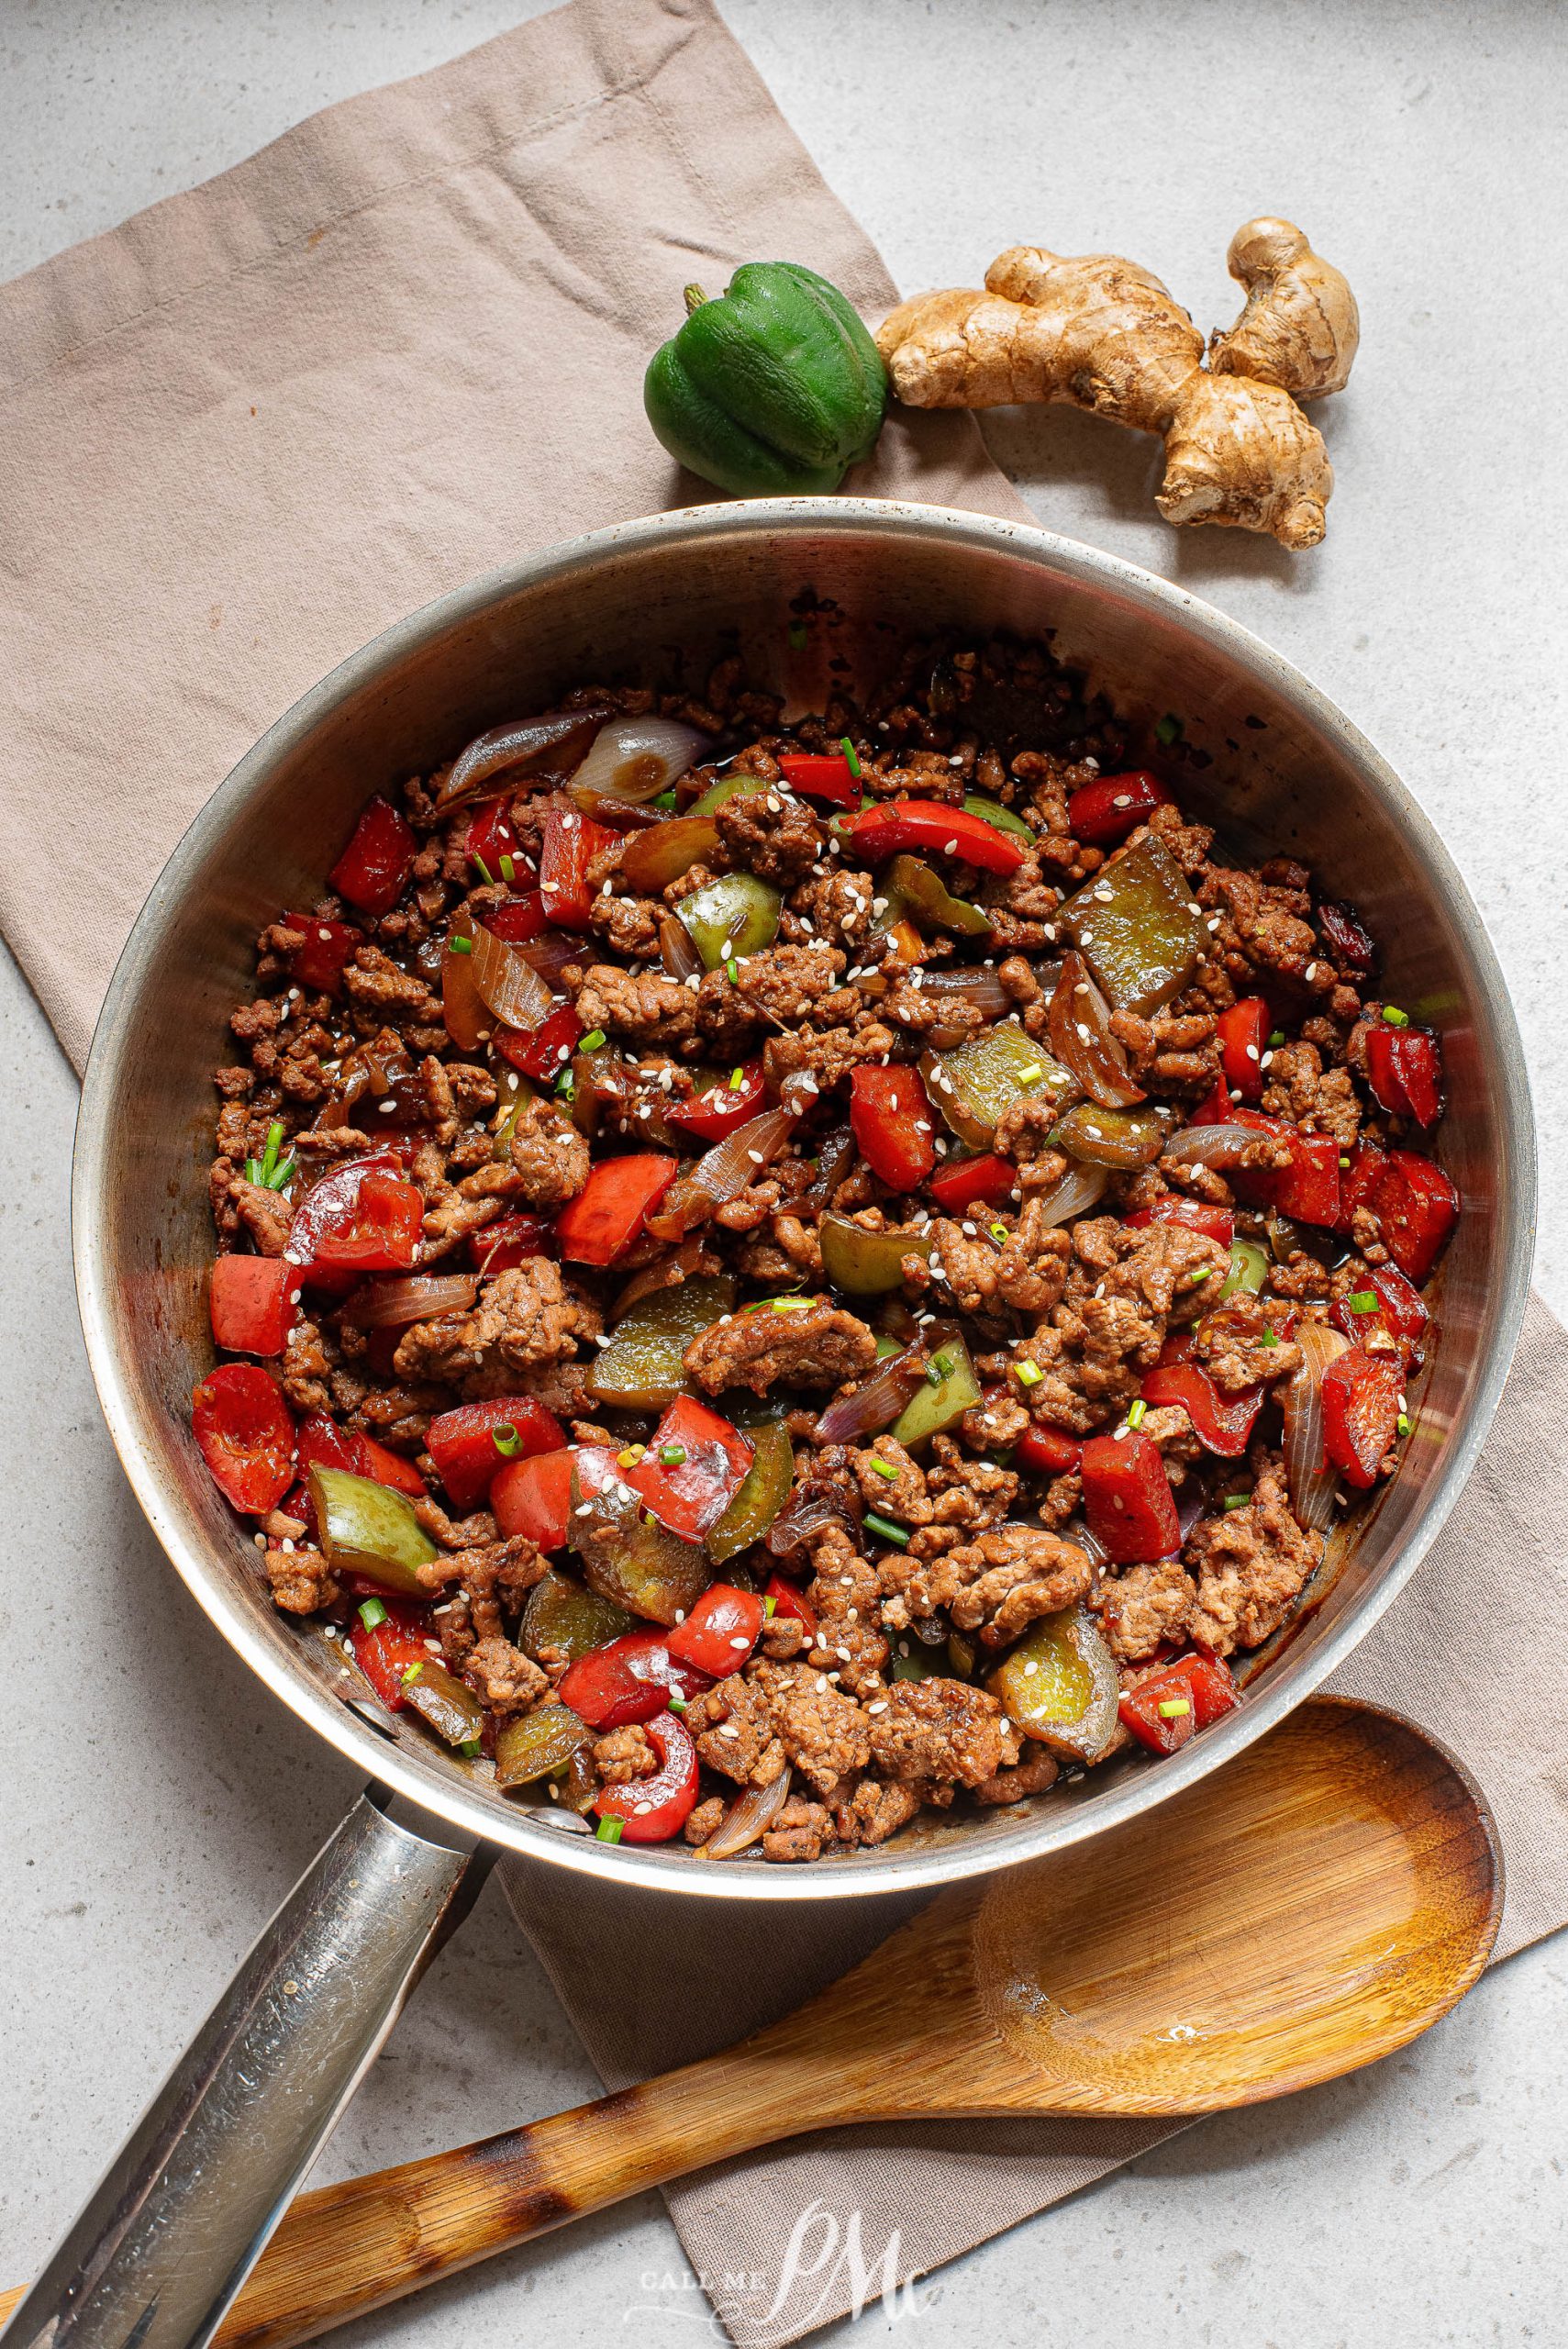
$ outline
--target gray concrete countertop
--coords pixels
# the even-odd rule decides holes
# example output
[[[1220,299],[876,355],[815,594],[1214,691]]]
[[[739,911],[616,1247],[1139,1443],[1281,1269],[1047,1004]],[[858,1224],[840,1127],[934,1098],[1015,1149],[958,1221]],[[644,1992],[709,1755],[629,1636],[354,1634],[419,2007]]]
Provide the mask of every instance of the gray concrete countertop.
[[[1242,11],[1202,0],[722,0],[726,15],[812,152],[908,287],[970,281],[1008,242],[1124,251],[1157,269],[1206,325],[1234,314],[1224,249],[1244,217],[1280,208],[1304,222],[1358,289],[1366,331],[1353,386],[1325,421],[1340,483],[1327,547],[1305,559],[1234,534],[1173,535],[1152,512],[1151,445],[1060,411],[991,419],[990,442],[1044,521],[1175,577],[1268,636],[1339,698],[1388,753],[1441,828],[1493,930],[1523,1022],[1545,1142],[1540,1284],[1568,1308],[1568,1163],[1558,1143],[1568,1084],[1561,1007],[1568,799],[1562,787],[1565,504],[1557,359],[1568,359],[1560,276],[1565,20],[1546,5],[1421,9],[1404,0],[1262,0]],[[10,1987],[0,2088],[0,2283],[29,2274],[246,1944],[347,1803],[350,1773],[255,1686],[187,1600],[145,1531],[101,1427],[76,1333],[65,1224],[74,1084],[22,981],[0,966],[0,1408],[7,1523],[4,1972]],[[929,2349],[1169,2337],[1262,2349],[1510,2343],[1562,2338],[1561,2192],[1568,2065],[1562,1945],[1549,1942],[1506,1966],[1407,2056],[1285,2106],[1216,2120],[929,2280],[917,2329]],[[444,60],[533,11],[513,0],[0,0],[0,276],[234,162],[322,104]],[[416,2154],[585,2098],[596,2084],[498,1897],[491,1894],[421,1989],[325,2160],[322,2179]],[[350,2330],[344,2344],[491,2349],[527,2334],[687,2340],[716,2334],[659,2201],[651,2196]],[[61,839],[61,918],[105,842]],[[887,2330],[878,2309],[843,2335]]]

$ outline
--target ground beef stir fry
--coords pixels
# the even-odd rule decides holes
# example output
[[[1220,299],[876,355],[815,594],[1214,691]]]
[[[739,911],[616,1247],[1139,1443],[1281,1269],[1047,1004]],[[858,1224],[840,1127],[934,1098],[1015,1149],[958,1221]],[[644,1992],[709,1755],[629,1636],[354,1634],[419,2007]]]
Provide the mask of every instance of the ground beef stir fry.
[[[1235,868],[1183,806],[1180,727],[1140,743],[1039,646],[913,646],[884,691],[792,724],[728,662],[696,695],[593,688],[480,738],[446,768],[370,802],[318,897],[261,932],[254,998],[231,1015],[239,1059],[217,1072],[212,1318],[221,1360],[193,1398],[195,1437],[224,1494],[248,1519],[277,1607],[318,1620],[342,1657],[346,1693],[370,1686],[504,1789],[582,1813],[606,1842],[670,1840],[793,1863],[885,1842],[923,1809],[1019,1804],[1129,1743],[1169,1753],[1235,1704],[1246,1661],[1292,1618],[1343,1511],[1398,1464],[1428,1316],[1421,1296],[1459,1208],[1429,1146],[1442,1108],[1439,1041],[1378,993],[1373,941],[1290,857]]]

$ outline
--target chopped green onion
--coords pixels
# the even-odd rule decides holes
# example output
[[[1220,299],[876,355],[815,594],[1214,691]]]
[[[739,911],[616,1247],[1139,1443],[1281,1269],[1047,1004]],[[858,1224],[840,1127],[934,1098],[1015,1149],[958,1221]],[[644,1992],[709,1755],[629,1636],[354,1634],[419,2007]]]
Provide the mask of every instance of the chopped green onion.
[[[499,861],[499,867],[503,879],[509,885],[514,884],[516,877],[516,868],[514,857],[509,852],[501,854]]]
[[[1249,1506],[1251,1498],[1250,1493],[1229,1496],[1224,1502],[1224,1509],[1226,1513]]]
[[[484,882],[487,885],[494,885],[494,878],[484,858],[476,852],[471,851],[472,861],[478,869]]]
[[[772,1310],[775,1313],[783,1313],[799,1310],[809,1309],[811,1300],[799,1297],[777,1297],[770,1301]]]
[[[424,1667],[423,1661],[416,1661],[406,1668],[401,1675],[401,1686],[407,1687],[421,1676]]]
[[[899,1546],[906,1546],[910,1537],[908,1529],[873,1512],[866,1511],[862,1519],[862,1525]]]
[[[617,1844],[622,1838],[623,1823],[620,1820],[611,1817],[601,1817],[595,1830],[596,1839],[610,1844]]]
[[[804,622],[795,621],[790,624],[787,630],[787,640],[790,649],[796,651],[804,649],[806,642],[806,629]]]
[[[283,1164],[275,1168],[268,1183],[268,1186],[275,1191],[281,1191],[285,1188],[296,1171],[297,1161],[292,1154]]]
[[[1402,1438],[1409,1435],[1411,1428],[1411,1421],[1407,1414],[1400,1413],[1396,1422],[1396,1431]]]
[[[557,1080],[553,1089],[556,1097],[569,1102],[574,1100],[575,1089],[575,1082],[570,1068],[562,1071]]]
[[[261,1181],[270,1186],[272,1174],[277,1163],[278,1152],[284,1140],[284,1129],[282,1121],[273,1121],[269,1129],[261,1163]]]
[[[1267,1049],[1273,1050],[1283,1046],[1285,1041],[1284,1031],[1276,1029],[1270,1033],[1267,1040]]]
[[[738,985],[739,979],[738,963],[734,957],[730,957],[726,960],[724,966],[731,985]]]
[[[1158,1702],[1157,1712],[1161,1718],[1171,1719],[1184,1717],[1189,1714],[1192,1709],[1189,1699],[1167,1699]]]
[[[1183,733],[1183,721],[1173,714],[1167,713],[1155,724],[1154,732],[1157,740],[1168,749],[1180,739]]]
[[[640,1443],[632,1443],[618,1453],[617,1464],[624,1469],[633,1467],[640,1463],[646,1454],[646,1446]]]
[[[1199,1267],[1184,1276],[1183,1286],[1189,1287],[1195,1287],[1203,1284],[1213,1275],[1208,1268]]]
[[[933,1388],[940,1388],[946,1378],[951,1375],[952,1364],[950,1357],[945,1353],[937,1354],[926,1366],[925,1376]]]
[[[511,1458],[518,1452],[520,1439],[516,1424],[508,1421],[495,1423],[491,1431],[493,1443],[495,1450],[503,1458]]]
[[[1031,1360],[1025,1360],[1016,1365],[1017,1375],[1021,1385],[1028,1388],[1031,1388],[1042,1381],[1043,1374],[1037,1363]]]
[[[1001,1245],[1005,1245],[1010,1236],[1006,1227],[999,1221],[992,1221],[988,1227],[989,1233]]]
[[[688,1454],[684,1444],[671,1442],[662,1445],[658,1456],[660,1463],[669,1468],[685,1464]]]
[[[1339,1158],[1339,1164],[1341,1170],[1349,1167],[1351,1163],[1349,1155],[1341,1153]]]
[[[1277,1348],[1281,1342],[1278,1334],[1273,1328],[1266,1328],[1260,1340],[1261,1346],[1264,1348]]]
[[[764,1598],[764,1617],[769,1620],[773,1619],[775,1613],[777,1606],[777,1598],[773,1595],[769,1595]]]
[[[1385,1005],[1382,1015],[1385,1021],[1398,1028],[1407,1027],[1409,1023],[1408,1014],[1396,1007]]]
[[[651,804],[662,810],[672,811],[675,808],[677,802],[676,791],[672,787],[657,796]]]
[[[467,1758],[479,1758],[483,1750],[483,1741],[479,1736],[462,1742],[459,1751]]]
[[[361,1622],[367,1631],[374,1630],[388,1620],[388,1612],[383,1601],[377,1598],[370,1598],[361,1602],[357,1610]]]
[[[471,939],[462,936],[453,936],[448,939],[448,949],[454,953],[468,955],[473,953],[473,943]]]
[[[1142,1397],[1139,1397],[1129,1407],[1127,1416],[1127,1423],[1129,1430],[1135,1431],[1140,1428],[1147,1412],[1147,1403]]]
[[[676,1690],[671,1690],[668,1697],[668,1709],[677,1713],[684,1713],[687,1709],[687,1700]]]
[[[873,1471],[888,1481],[896,1481],[898,1471],[894,1464],[873,1456],[870,1464]]]
[[[1347,1300],[1349,1310],[1359,1315],[1377,1311],[1380,1300],[1375,1291],[1361,1291],[1351,1294]]]
[[[745,1082],[745,1073],[743,1067],[738,1066],[732,1070],[728,1082],[729,1089],[735,1092],[743,1089]]]
[[[1037,1063],[1031,1063],[1018,1072],[1018,1081],[1022,1085],[1031,1085],[1039,1081],[1043,1074],[1042,1064]]]
[[[257,1184],[261,1183],[261,1164],[258,1159],[251,1157],[244,1162],[243,1173],[246,1180]]]
[[[607,1041],[606,1031],[596,1028],[581,1039],[580,1049],[586,1052],[595,1052],[605,1046]]]
[[[850,737],[847,735],[840,739],[840,745],[847,762],[851,776],[859,779],[862,773],[862,765]]]

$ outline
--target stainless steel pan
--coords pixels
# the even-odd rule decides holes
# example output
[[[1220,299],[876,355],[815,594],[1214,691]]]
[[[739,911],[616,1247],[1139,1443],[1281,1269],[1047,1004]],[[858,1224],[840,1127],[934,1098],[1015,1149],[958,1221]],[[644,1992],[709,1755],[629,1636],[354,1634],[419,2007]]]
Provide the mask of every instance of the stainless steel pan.
[[[697,508],[598,532],[450,594],[358,652],[279,721],[210,800],[171,859],[125,951],[102,1016],[83,1094],[74,1181],[75,1252],[83,1323],[107,1424],[140,1501],[182,1577],[228,1640],[293,1709],[409,1806],[417,1833],[363,1805],[342,1834],[421,1876],[431,1918],[452,1892],[474,1842],[704,1900],[813,1901],[939,1885],[1050,1852],[1157,1804],[1266,1731],[1340,1664],[1411,1573],[1447,1514],[1485,1436],[1527,1297],[1535,1190],[1529,1102],[1518,1036],[1489,941],[1440,842],[1394,773],[1344,716],[1284,661],[1221,614],[1128,564],[1039,531],[938,509],[841,499],[800,499]],[[247,993],[252,937],[281,906],[307,899],[367,795],[447,758],[478,729],[593,678],[703,676],[712,656],[732,647],[801,702],[821,692],[828,655],[865,675],[902,632],[945,626],[1041,632],[1129,717],[1179,713],[1195,751],[1190,797],[1236,847],[1289,850],[1359,907],[1385,950],[1389,994],[1442,1030],[1451,1092],[1441,1151],[1466,1204],[1443,1274],[1434,1354],[1402,1472],[1335,1561],[1321,1600],[1256,1681],[1242,1709],[1156,1769],[1129,1759],[1025,1809],[939,1820],[882,1849],[799,1870],[701,1863],[682,1847],[606,1849],[488,1787],[410,1728],[391,1741],[350,1709],[331,1652],[272,1609],[249,1542],[212,1487],[189,1437],[188,1394],[210,1360],[204,1301],[208,1069],[223,1052],[227,1009]],[[229,2058],[217,2046],[155,2107],[130,2169],[95,2204],[14,2324],[31,2339],[88,2257],[113,2320],[70,2338],[119,2341],[142,2318],[151,2344],[204,2338],[264,2237],[270,2210],[313,2150],[388,2023],[426,1938],[426,1920],[389,1928],[369,1911],[335,1919],[336,2046],[351,2045],[289,2143],[266,2087],[236,2103],[212,2087]],[[176,2180],[191,2163],[194,2124],[202,2174],[230,2181],[221,2254],[187,2256],[175,2292],[165,2255]],[[266,2006],[273,2085],[290,2080],[303,1998],[253,1959],[247,1997]],[[318,1887],[343,1879],[329,1850],[295,1897],[295,1931],[309,1932]],[[827,612],[805,653],[789,648],[793,609],[809,593]]]

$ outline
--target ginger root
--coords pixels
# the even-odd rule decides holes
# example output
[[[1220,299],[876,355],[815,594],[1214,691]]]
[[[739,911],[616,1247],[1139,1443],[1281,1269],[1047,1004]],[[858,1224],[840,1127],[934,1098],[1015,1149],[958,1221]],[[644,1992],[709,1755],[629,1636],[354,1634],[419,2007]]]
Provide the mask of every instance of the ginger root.
[[[1323,440],[1296,402],[1343,388],[1356,351],[1360,322],[1348,283],[1289,221],[1262,217],[1236,232],[1227,259],[1230,274],[1248,290],[1246,305],[1232,328],[1214,335],[1206,369],[1204,338],[1158,277],[1116,255],[1065,257],[1027,245],[1008,249],[988,269],[984,291],[957,289],[921,295],[892,311],[875,337],[900,401],[917,407],[980,407],[1010,403],[1064,402],[1162,439],[1166,463],[1155,503],[1172,524],[1215,523],[1267,533],[1296,551],[1321,541],[1333,477]]]

